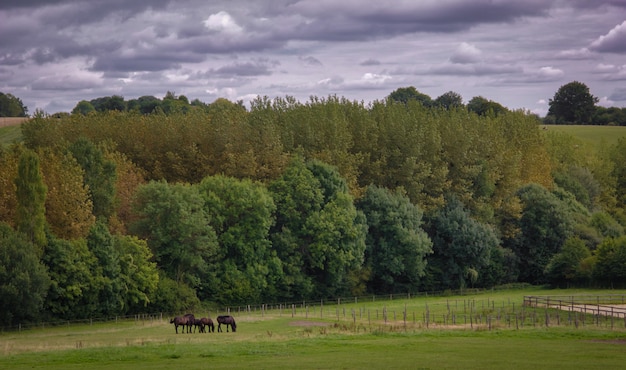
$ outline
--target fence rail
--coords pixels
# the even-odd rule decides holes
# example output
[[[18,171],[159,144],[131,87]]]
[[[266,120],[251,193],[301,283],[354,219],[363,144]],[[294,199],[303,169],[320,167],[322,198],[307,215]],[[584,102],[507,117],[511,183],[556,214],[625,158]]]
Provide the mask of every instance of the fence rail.
[[[626,330],[626,295],[544,296],[524,296],[523,302],[508,300],[496,301],[488,297],[482,298],[464,297],[456,292],[450,299],[445,299],[445,295],[452,295],[447,292],[435,302],[431,300],[411,300],[414,298],[428,296],[433,298],[437,294],[404,294],[342,298],[330,300],[302,301],[295,303],[260,304],[228,307],[202,312],[194,312],[199,316],[214,317],[223,313],[230,313],[241,319],[255,320],[267,316],[289,317],[298,320],[318,320],[328,324],[347,326],[361,330],[418,330],[423,328],[464,327],[475,329],[511,328],[516,329],[531,327],[571,326],[579,327],[590,326],[612,329]],[[16,326],[0,328],[0,332],[53,327],[58,326],[112,322],[134,322],[138,325],[162,324],[170,319],[173,313],[154,313],[83,320],[60,320],[42,323],[21,324]]]
[[[609,317],[621,318],[626,319],[626,295],[581,295],[573,296],[524,296],[524,306],[539,308],[539,307],[552,308],[572,312],[581,312],[585,314],[598,315]]]

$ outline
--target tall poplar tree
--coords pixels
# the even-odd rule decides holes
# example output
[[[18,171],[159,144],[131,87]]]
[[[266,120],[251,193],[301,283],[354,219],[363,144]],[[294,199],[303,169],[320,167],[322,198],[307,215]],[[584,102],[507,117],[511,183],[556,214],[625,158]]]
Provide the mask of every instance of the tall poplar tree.
[[[43,181],[37,154],[29,150],[26,150],[21,154],[18,166],[18,175],[15,180],[17,200],[16,225],[17,230],[25,234],[28,239],[42,251],[46,243],[45,226],[45,203],[47,192],[47,188]]]

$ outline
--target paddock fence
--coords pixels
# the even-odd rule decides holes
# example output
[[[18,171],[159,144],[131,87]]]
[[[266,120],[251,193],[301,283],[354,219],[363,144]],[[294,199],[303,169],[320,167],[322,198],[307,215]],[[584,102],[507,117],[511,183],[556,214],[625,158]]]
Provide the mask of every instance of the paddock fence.
[[[380,295],[281,303],[230,306],[200,309],[193,313],[198,317],[214,318],[222,314],[231,314],[236,317],[239,324],[273,318],[285,318],[292,322],[325,327],[336,327],[357,332],[364,331],[415,331],[429,329],[469,329],[474,330],[519,329],[541,327],[583,327],[626,331],[626,295],[524,296],[523,301],[491,298],[487,295],[478,297],[471,296],[477,292],[465,290],[462,295],[457,292]],[[150,325],[165,325],[174,316],[182,313],[162,313],[154,313],[81,320],[58,320],[53,322],[20,324],[10,327],[1,327],[0,332],[48,328],[66,325],[91,325],[114,322],[143,326]]]

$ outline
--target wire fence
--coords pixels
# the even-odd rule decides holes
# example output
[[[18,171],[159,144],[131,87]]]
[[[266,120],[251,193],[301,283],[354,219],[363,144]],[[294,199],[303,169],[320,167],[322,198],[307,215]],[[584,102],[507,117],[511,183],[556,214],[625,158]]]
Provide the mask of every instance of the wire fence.
[[[204,309],[196,313],[196,317],[214,317],[225,312],[244,319],[253,320],[275,317],[282,317],[305,322],[321,321],[313,324],[327,325],[338,325],[358,331],[363,330],[417,330],[433,328],[462,328],[490,330],[497,329],[520,329],[532,327],[592,327],[616,330],[626,330],[626,295],[535,296],[524,296],[523,302],[470,297],[477,292],[465,290],[461,292],[445,292],[454,298],[449,299],[433,293],[377,295],[326,300],[285,303],[247,305],[224,307],[214,310]],[[156,313],[77,320],[61,320],[2,327],[1,332],[75,325],[90,325],[109,322],[133,322],[138,325],[162,324],[169,321],[173,313]],[[438,297],[434,300],[412,299],[420,297]]]

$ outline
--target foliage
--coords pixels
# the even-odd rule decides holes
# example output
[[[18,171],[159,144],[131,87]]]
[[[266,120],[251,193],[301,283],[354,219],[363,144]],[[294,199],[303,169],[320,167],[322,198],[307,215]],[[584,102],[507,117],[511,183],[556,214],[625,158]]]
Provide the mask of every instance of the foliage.
[[[122,291],[122,313],[139,313],[144,312],[146,308],[151,302],[157,290],[159,280],[159,276],[156,264],[151,261],[153,256],[145,241],[132,236],[115,235],[113,239],[113,244],[115,251],[119,258],[120,274],[120,279]]]
[[[16,223],[16,229],[20,232],[25,234],[27,238],[39,248],[43,248],[46,242],[45,227],[45,204],[47,189],[42,177],[39,158],[33,151],[26,150],[21,153],[19,161],[17,175],[15,181],[17,200]]]
[[[63,239],[85,238],[96,221],[93,212],[93,205],[90,195],[89,186],[84,183],[83,171],[73,156],[67,153],[62,153],[50,148],[41,148],[39,152],[43,177],[48,190],[46,197],[45,208],[46,221],[52,233],[56,236]]]
[[[49,272],[51,283],[44,306],[47,313],[56,317],[67,319],[72,319],[92,317],[99,312],[98,296],[104,282],[98,268],[98,259],[89,249],[85,239],[67,240],[60,239],[48,234],[46,248],[42,260]]]
[[[433,243],[433,254],[428,260],[432,267],[430,273],[435,275],[430,277],[439,283],[434,289],[462,289],[475,284],[483,269],[489,265],[491,251],[500,245],[500,241],[492,228],[473,219],[458,198],[452,197],[443,209],[435,214],[429,222],[428,231]]]
[[[280,282],[279,292],[286,297],[297,298],[323,297],[348,293],[354,286],[350,276],[362,266],[365,247],[365,222],[362,215],[355,208],[351,196],[343,189],[347,189],[347,185],[336,183],[339,179],[333,169],[314,161],[309,163],[309,168],[300,157],[296,157],[288,167],[282,177],[271,184],[269,188],[276,205],[276,223],[271,232],[271,238],[278,257],[283,262],[285,278]]]
[[[594,278],[603,285],[612,288],[624,287],[626,280],[626,235],[618,238],[606,238],[598,248],[595,254],[596,258],[596,262],[593,271]]]
[[[210,216],[210,224],[216,232],[219,247],[216,255],[210,262],[211,280],[203,282],[203,298],[208,298],[221,303],[241,303],[260,302],[262,298],[268,296],[267,291],[273,289],[270,283],[279,279],[282,272],[275,253],[270,250],[271,244],[268,237],[270,228],[274,220],[275,205],[266,187],[248,180],[239,180],[222,176],[206,177],[197,187],[204,201],[204,208]]]
[[[114,96],[98,101],[100,112],[50,116],[40,111],[22,125],[24,146],[15,145],[0,153],[0,219],[15,226],[17,205],[16,181],[20,156],[27,148],[39,156],[41,177],[48,190],[45,200],[45,224],[54,241],[48,261],[62,250],[77,250],[76,263],[93,269],[80,298],[72,298],[67,306],[86,305],[76,315],[135,312],[164,307],[177,309],[194,305],[198,297],[221,304],[296,300],[378,292],[465,286],[486,287],[517,281],[546,282],[546,266],[572,236],[579,237],[592,252],[605,238],[622,236],[626,224],[623,145],[612,137],[603,142],[595,133],[578,134],[590,142],[552,133],[558,129],[542,127],[536,116],[524,111],[496,111],[497,103],[476,96],[465,108],[458,93],[444,94],[438,102],[457,100],[449,109],[424,103],[431,99],[412,88],[400,88],[389,98],[367,104],[333,96],[300,102],[292,97],[254,99],[248,112],[242,103],[219,99],[209,105],[168,92],[162,100],[148,95],[129,102]],[[387,268],[374,262],[376,228],[385,230],[378,243],[389,247]],[[421,209],[425,215],[427,232],[451,243],[437,242],[436,254],[427,255],[428,239],[421,230]],[[365,213],[364,203],[388,210],[377,226]],[[597,257],[583,258],[580,268],[589,277]],[[74,284],[54,267],[61,286]],[[181,304],[166,302],[177,294],[180,289]],[[408,262],[397,256],[404,251],[411,256]],[[57,296],[48,307],[62,307]],[[155,289],[155,271],[162,275]],[[58,316],[66,315],[66,309],[57,309]],[[504,242],[493,242],[495,234]],[[379,196],[368,194],[378,188]],[[87,253],[79,244],[87,243]]]
[[[45,267],[38,258],[39,253],[36,247],[22,235],[16,232],[7,224],[0,222],[0,298],[0,324],[9,326],[26,321],[36,321],[43,306],[47,291],[50,284],[50,280]]]
[[[560,87],[555,94],[553,98],[549,100],[549,107],[548,115],[554,116],[557,124],[568,123],[586,124],[591,123],[592,116],[595,112],[595,105],[598,101],[598,98],[590,94],[589,89],[585,84],[577,81],[574,81]]]
[[[357,206],[364,214],[367,221],[368,231],[366,241],[365,265],[371,273],[368,283],[368,290],[373,293],[395,293],[416,292],[420,284],[420,280],[425,274],[426,256],[432,252],[432,242],[422,228],[422,211],[410,202],[409,198],[398,192],[393,192],[373,185],[368,187],[364,197],[358,201]]]
[[[100,219],[92,228],[86,240],[88,248],[97,260],[97,265],[95,273],[102,277],[102,283],[98,292],[98,313],[105,316],[118,315],[123,312],[123,301],[125,293],[122,286],[120,259],[120,255],[114,247],[113,238],[104,222]]]
[[[508,111],[505,107],[498,103],[487,99],[481,96],[474,97],[468,102],[467,107],[468,111],[474,112],[479,115],[483,115],[492,114],[496,115],[504,113]]]
[[[546,267],[546,276],[549,283],[558,287],[566,287],[584,284],[589,282],[591,277],[585,271],[582,265],[583,261],[592,255],[583,240],[575,237],[566,240],[560,252],[554,255]]]
[[[148,245],[154,256],[158,267],[166,272],[168,276],[178,283],[184,283],[194,288],[199,288],[203,280],[209,276],[208,264],[210,260],[216,256],[217,242],[215,231],[211,226],[211,220],[204,208],[204,202],[196,187],[180,184],[171,185],[164,182],[152,182],[142,186],[137,190],[135,208],[137,215],[137,221],[130,226],[130,231],[139,237],[148,241]]]
[[[429,107],[434,104],[430,96],[426,94],[421,93],[413,86],[408,86],[410,87],[399,88],[395,90],[389,94],[388,99],[391,99],[393,101],[402,103],[406,104],[412,100],[416,101],[420,103],[425,107]]]
[[[96,218],[103,218],[106,220],[113,214],[114,208],[116,172],[115,163],[105,158],[101,150],[94,145],[89,139],[82,137],[73,143],[69,148],[70,152],[84,171],[84,181],[85,185],[89,190],[91,200],[93,204],[93,212]]]
[[[562,201],[546,189],[536,184],[530,184],[521,188],[518,193],[523,205],[522,217],[519,221],[520,233],[515,239],[508,241],[511,248],[519,258],[520,281],[532,283],[543,283],[545,268],[553,256],[560,251],[565,240],[572,236],[575,221],[570,211]]]
[[[163,271],[159,271],[158,276],[158,282],[156,290],[149,304],[149,308],[152,313],[156,311],[170,313],[190,312],[201,304],[196,294],[196,291],[183,282],[177,282],[166,275]]]
[[[434,101],[434,105],[441,107],[445,109],[449,109],[461,107],[463,106],[463,100],[461,95],[453,91],[449,91],[437,97]]]
[[[26,117],[28,110],[21,100],[21,99],[9,93],[4,93],[0,92],[0,117]]]

